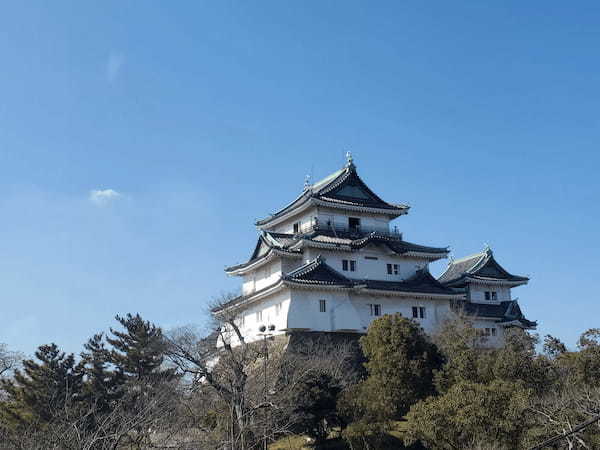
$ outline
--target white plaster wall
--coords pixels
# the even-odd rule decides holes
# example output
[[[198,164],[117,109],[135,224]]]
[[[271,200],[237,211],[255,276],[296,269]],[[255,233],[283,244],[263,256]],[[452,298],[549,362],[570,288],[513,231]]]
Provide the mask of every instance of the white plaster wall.
[[[242,292],[245,295],[261,289],[274,283],[281,277],[282,267],[281,258],[276,258],[243,277]]]
[[[306,211],[291,217],[284,222],[273,227],[271,231],[282,233],[293,233],[293,225],[300,222],[300,230],[303,232],[309,232],[314,223],[314,219],[317,219],[319,226],[326,227],[328,222],[339,228],[347,228],[349,217],[361,218],[361,229],[364,231],[380,231],[385,232],[389,231],[389,225],[390,221],[389,217],[382,215],[357,212],[343,212],[333,209],[318,207],[312,207]]]
[[[471,301],[475,302],[486,303],[494,303],[493,301],[489,301],[485,300],[485,291],[496,291],[498,296],[497,302],[511,300],[511,288],[507,287],[499,286],[489,286],[477,284],[470,284],[469,288]]]
[[[238,313],[238,327],[248,343],[262,338],[258,335],[260,325],[275,325],[275,329],[272,333],[276,335],[285,333],[283,329],[287,328],[287,320],[290,304],[290,291],[286,289],[270,296],[263,298]],[[225,333],[227,338],[231,340],[232,345],[239,345],[239,341],[231,331]],[[262,321],[257,320],[256,315],[257,311],[262,311]],[[277,315],[276,304],[281,304],[281,310]],[[218,342],[217,346],[222,346],[223,342]],[[243,315],[243,322],[241,318]]]
[[[478,319],[473,321],[473,327],[477,329],[484,330],[487,328],[496,328],[496,336],[485,336],[481,341],[482,345],[492,347],[499,347],[504,344],[505,334],[505,328],[499,325],[491,320]]]
[[[295,289],[292,292],[288,321],[288,328],[307,329],[315,331],[328,331],[355,330],[359,332],[365,332],[372,321],[378,318],[378,316],[371,316],[369,304],[381,304],[381,315],[399,313],[412,320],[412,306],[426,307],[426,317],[422,319],[415,319],[428,334],[434,332],[442,321],[446,319],[450,313],[449,302],[445,300],[415,299],[395,297],[350,294],[343,291],[323,291]],[[326,299],[327,311],[323,313],[319,311],[319,299]]]
[[[417,267],[422,267],[427,264],[424,260],[420,260],[416,258],[404,257],[400,255],[392,254],[383,246],[370,245],[362,249],[354,251],[332,251],[316,248],[310,248],[305,251],[305,262],[311,261],[319,255],[325,258],[328,265],[348,278],[399,281],[412,277],[417,272]],[[356,271],[342,271],[342,261],[343,259],[356,260]],[[392,264],[398,264],[399,268],[399,275],[387,274],[387,263]],[[377,257],[377,260],[365,259],[365,256]]]

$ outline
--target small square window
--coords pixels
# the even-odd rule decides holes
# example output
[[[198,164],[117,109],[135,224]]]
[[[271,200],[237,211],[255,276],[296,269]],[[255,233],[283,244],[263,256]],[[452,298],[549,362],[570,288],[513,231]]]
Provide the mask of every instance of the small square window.
[[[350,231],[359,231],[360,229],[360,218],[349,217],[348,220],[348,226]]]
[[[322,299],[320,300],[319,301],[319,311],[322,312],[326,312],[326,300]]]

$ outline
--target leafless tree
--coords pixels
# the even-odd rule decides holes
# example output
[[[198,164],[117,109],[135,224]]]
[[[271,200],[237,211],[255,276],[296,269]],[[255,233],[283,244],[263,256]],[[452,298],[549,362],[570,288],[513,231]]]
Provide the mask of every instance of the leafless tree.
[[[23,357],[22,353],[9,351],[6,344],[0,343],[0,377],[5,376],[12,372],[12,371],[18,367]]]
[[[214,332],[202,339],[194,328],[186,327],[172,331],[168,337],[169,348],[168,356],[171,361],[187,378],[189,393],[206,397],[214,396],[213,408],[220,413],[218,418],[227,417],[221,438],[215,441],[216,447],[234,450],[246,450],[259,447],[262,439],[272,440],[276,436],[291,432],[291,422],[285,419],[289,415],[290,403],[290,392],[312,371],[320,370],[329,372],[341,379],[347,378],[349,371],[344,369],[349,352],[347,347],[340,344],[336,347],[316,342],[309,344],[299,352],[291,352],[284,337],[270,338],[249,343],[240,329],[237,312],[228,306],[232,296],[225,295],[211,305],[218,308]],[[195,417],[195,423],[205,423],[206,419]],[[212,423],[210,430],[218,429],[218,423]]]

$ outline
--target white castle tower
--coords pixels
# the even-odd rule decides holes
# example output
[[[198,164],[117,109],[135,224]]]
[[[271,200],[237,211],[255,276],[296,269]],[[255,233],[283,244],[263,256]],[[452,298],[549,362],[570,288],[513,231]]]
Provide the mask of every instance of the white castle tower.
[[[213,310],[214,315],[235,315],[239,328],[248,343],[260,338],[259,327],[266,326],[275,335],[291,334],[295,332],[365,333],[371,321],[385,314],[399,313],[418,322],[426,332],[433,333],[452,310],[461,310],[472,316],[475,324],[493,345],[502,343],[503,329],[508,326],[535,327],[535,323],[525,320],[515,300],[511,300],[510,288],[527,282],[527,278],[510,275],[496,263],[490,251],[450,263],[445,273],[437,280],[429,273],[429,263],[447,257],[449,248],[422,246],[405,241],[401,233],[390,227],[390,221],[408,213],[408,205],[388,203],[375,194],[359,176],[349,153],[345,167],[311,186],[308,182],[299,197],[278,212],[256,222],[261,235],[248,262],[227,268],[226,274],[243,277],[242,295]]]

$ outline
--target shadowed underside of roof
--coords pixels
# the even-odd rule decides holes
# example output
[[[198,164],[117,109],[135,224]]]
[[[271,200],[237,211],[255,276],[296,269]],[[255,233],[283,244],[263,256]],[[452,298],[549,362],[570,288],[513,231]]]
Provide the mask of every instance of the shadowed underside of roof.
[[[468,315],[484,318],[497,319],[499,323],[504,323],[517,321],[527,328],[534,328],[538,325],[535,321],[531,321],[525,318],[516,300],[509,301],[504,301],[497,304],[487,304],[475,303],[464,301],[455,302],[455,309]]]
[[[347,166],[311,186],[307,186],[299,197],[282,209],[266,218],[256,222],[256,226],[264,226],[273,220],[293,211],[313,199],[326,203],[332,207],[351,206],[363,208],[369,208],[387,211],[392,218],[404,214],[408,211],[409,206],[401,204],[392,204],[383,200],[368,187],[357,174],[354,164],[350,163]]]
[[[514,275],[505,270],[495,259],[492,252],[489,248],[484,251],[473,255],[450,262],[446,270],[438,279],[443,284],[455,286],[463,285],[465,278],[469,278],[493,281],[506,281],[525,284],[529,279],[526,277]]]

